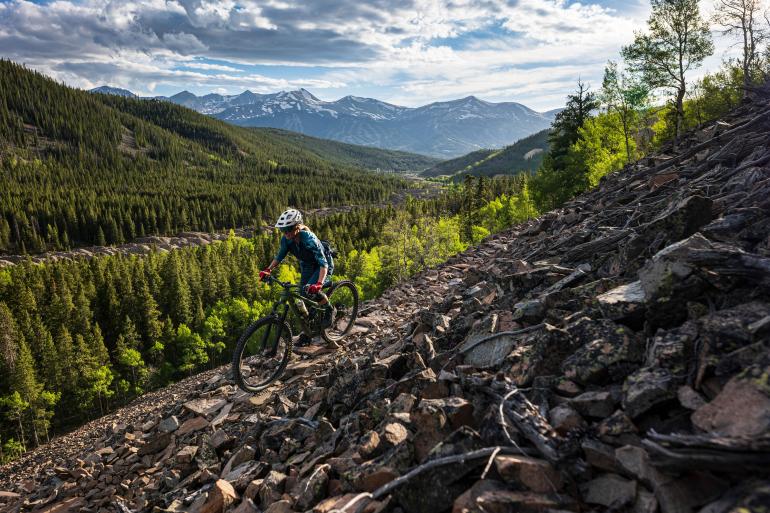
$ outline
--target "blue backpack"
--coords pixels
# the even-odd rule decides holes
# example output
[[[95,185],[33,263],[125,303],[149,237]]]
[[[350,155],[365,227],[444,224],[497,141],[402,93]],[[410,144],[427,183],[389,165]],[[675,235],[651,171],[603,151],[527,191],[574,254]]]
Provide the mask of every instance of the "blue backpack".
[[[327,261],[328,267],[333,268],[334,266],[334,257],[337,256],[337,252],[331,242],[326,240],[320,240],[324,252],[324,256]]]

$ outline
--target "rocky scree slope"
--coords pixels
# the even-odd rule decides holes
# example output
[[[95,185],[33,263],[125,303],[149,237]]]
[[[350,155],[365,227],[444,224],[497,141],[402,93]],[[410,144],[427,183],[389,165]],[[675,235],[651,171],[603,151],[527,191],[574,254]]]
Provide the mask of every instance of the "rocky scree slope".
[[[672,146],[605,179],[597,188],[559,209],[495,237],[367,303],[346,349],[331,353],[319,345],[303,348],[280,383],[256,398],[238,391],[222,367],[137,400],[135,404],[42,447],[0,471],[0,511],[91,512],[187,511],[192,512],[397,512],[626,511],[653,513],[765,511],[770,497],[770,217],[770,103],[766,97],[688,135],[675,152]]]

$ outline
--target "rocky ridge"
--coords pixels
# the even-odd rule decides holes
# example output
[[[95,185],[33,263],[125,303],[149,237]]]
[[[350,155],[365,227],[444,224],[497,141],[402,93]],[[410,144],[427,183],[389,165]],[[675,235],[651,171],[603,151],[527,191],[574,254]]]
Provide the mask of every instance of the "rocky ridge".
[[[767,96],[691,133],[682,142],[603,180],[600,186],[558,210],[499,235],[367,303],[345,349],[333,353],[318,345],[301,349],[281,382],[256,398],[238,391],[223,368],[195,376],[40,448],[0,472],[0,512],[161,512],[383,512],[631,511],[652,513],[764,511],[770,501],[770,210],[770,105]]]

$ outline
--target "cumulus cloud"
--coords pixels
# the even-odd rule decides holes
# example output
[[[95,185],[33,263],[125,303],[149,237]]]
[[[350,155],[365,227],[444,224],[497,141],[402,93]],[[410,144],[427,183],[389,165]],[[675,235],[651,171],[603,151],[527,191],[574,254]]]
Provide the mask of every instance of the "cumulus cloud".
[[[195,69],[208,70],[230,72],[240,72],[244,70],[230,66],[216,64],[212,64],[201,62],[189,62],[181,65],[186,68],[191,68]]]
[[[579,74],[590,77],[601,73],[605,60],[616,57],[620,46],[631,41],[633,28],[641,28],[646,15],[636,2],[624,2],[624,13],[607,7],[607,0],[355,0],[59,0],[42,5],[23,0],[0,3],[0,55],[19,61],[81,88],[108,83],[146,94],[160,87],[181,89],[190,87],[233,92],[241,87],[268,93],[283,88],[306,87],[329,98],[372,88],[385,92],[381,99],[409,105],[473,94],[493,100],[553,99],[570,91]],[[291,67],[290,79],[280,74]]]

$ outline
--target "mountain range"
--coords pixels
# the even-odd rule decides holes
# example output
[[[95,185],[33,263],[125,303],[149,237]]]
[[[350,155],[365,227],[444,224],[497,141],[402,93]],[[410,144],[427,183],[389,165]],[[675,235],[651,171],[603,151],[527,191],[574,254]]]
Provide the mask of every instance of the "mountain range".
[[[209,94],[200,96],[184,91],[169,97],[155,97],[190,108],[199,112],[240,126],[280,128],[322,138],[353,144],[419,153],[445,159],[452,158],[485,148],[500,148],[549,127],[558,109],[541,113],[515,102],[494,103],[481,100],[473,96],[451,101],[437,102],[414,108],[399,106],[370,98],[347,96],[336,101],[322,101],[305,89],[294,91],[263,94],[246,91],[238,95]],[[110,94],[131,95],[130,91],[102,86],[91,91]]]

